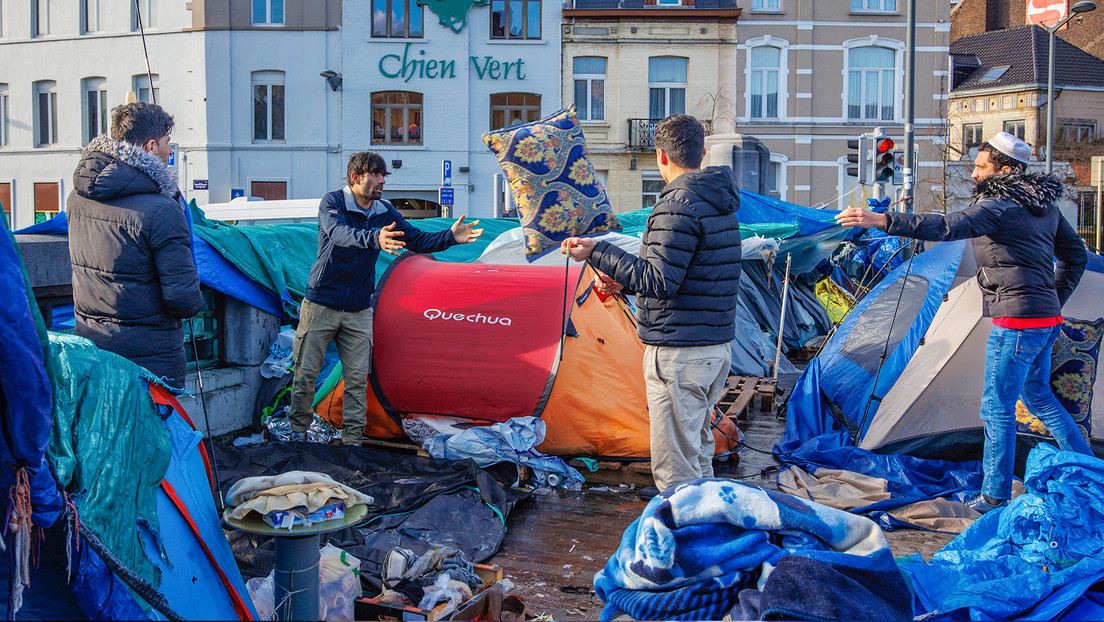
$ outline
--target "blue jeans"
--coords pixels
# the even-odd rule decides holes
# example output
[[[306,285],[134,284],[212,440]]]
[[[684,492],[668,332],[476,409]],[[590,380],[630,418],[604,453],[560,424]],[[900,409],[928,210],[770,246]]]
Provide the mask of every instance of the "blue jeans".
[[[1015,411],[1017,398],[1022,398],[1029,411],[1040,419],[1063,450],[1091,455],[1091,450],[1071,416],[1053,394],[1050,384],[1052,348],[1060,334],[1061,326],[1048,328],[1010,329],[994,326],[987,342],[985,378],[980,415],[985,424],[985,438],[983,462],[984,476],[982,492],[991,498],[1007,500],[1011,497],[1017,430]]]

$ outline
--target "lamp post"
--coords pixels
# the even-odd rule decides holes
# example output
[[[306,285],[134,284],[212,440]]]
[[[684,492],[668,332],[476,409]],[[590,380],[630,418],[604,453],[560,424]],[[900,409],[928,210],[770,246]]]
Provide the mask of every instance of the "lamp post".
[[[1055,32],[1076,15],[1096,10],[1097,6],[1095,2],[1088,0],[1083,0],[1072,5],[1067,16],[1050,27],[1044,27],[1049,33],[1047,100],[1047,126],[1046,149],[1046,172],[1049,176],[1053,171],[1053,157],[1054,109],[1053,102],[1054,98]]]

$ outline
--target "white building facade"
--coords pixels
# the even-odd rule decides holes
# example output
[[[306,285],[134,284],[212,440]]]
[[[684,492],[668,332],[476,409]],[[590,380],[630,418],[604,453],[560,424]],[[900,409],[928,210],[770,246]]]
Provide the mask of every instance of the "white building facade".
[[[289,198],[318,197],[343,180],[340,144],[340,96],[319,73],[328,70],[340,74],[340,0],[195,0],[188,3],[165,0],[140,0],[137,4],[112,0],[32,0],[0,3],[0,195],[11,228],[23,228],[63,210],[82,147],[94,137],[109,131],[110,110],[131,97],[160,104],[176,119],[171,141],[177,149],[172,163],[185,196],[202,203],[227,201],[238,195]],[[136,16],[141,12],[150,63],[148,71]]]
[[[413,0],[344,1],[342,53],[345,68],[342,89],[344,101],[341,124],[342,160],[359,150],[379,151],[391,171],[383,193],[408,215],[494,217],[501,200],[494,178],[502,169],[480,138],[486,132],[520,122],[533,121],[560,109],[561,5],[555,0],[492,0],[476,7],[471,0],[434,0],[421,7]],[[442,161],[451,162],[454,205],[441,210],[437,205],[442,179]]]

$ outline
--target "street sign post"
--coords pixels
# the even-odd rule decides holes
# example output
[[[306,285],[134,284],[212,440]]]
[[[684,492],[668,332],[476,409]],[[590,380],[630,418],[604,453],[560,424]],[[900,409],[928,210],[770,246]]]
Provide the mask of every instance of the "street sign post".
[[[902,186],[904,182],[905,154],[904,150],[893,150],[893,174],[892,183],[896,186]]]
[[[452,164],[450,160],[442,160],[442,178],[441,187],[452,187]]]

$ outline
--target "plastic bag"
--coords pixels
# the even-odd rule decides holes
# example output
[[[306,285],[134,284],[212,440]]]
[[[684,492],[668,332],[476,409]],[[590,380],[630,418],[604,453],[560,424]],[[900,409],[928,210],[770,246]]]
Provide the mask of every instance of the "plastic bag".
[[[269,355],[261,365],[260,370],[261,375],[266,378],[280,377],[287,373],[293,362],[292,357],[292,347],[296,333],[295,329],[290,327],[282,330],[277,337],[276,341],[272,343],[269,349]]]
[[[423,609],[435,609],[445,602],[445,606],[435,612],[437,619],[443,618],[452,612],[463,602],[471,598],[472,594],[470,587],[463,582],[451,579],[448,573],[442,573],[432,585],[425,587],[423,597],[418,606]]]
[[[359,576],[360,560],[331,544],[327,544],[320,552],[319,571],[319,620],[354,620],[354,601],[363,594]],[[249,579],[246,585],[249,595],[253,602],[259,619],[264,620],[275,620],[274,601],[274,575],[270,572],[266,577]]]

